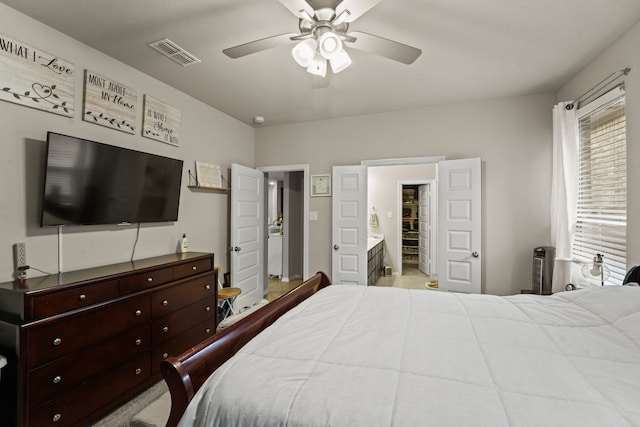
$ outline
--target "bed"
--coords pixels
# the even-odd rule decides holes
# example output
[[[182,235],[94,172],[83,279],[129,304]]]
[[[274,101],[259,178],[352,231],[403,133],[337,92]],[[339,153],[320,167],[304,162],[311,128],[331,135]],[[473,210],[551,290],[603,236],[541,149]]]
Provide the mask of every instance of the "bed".
[[[166,359],[161,368],[172,395],[171,417],[167,425],[193,426],[494,426],[640,426],[640,287],[608,286],[560,293],[549,296],[517,295],[507,297],[446,293],[434,291],[329,284],[328,278],[321,272],[296,289],[178,357]]]

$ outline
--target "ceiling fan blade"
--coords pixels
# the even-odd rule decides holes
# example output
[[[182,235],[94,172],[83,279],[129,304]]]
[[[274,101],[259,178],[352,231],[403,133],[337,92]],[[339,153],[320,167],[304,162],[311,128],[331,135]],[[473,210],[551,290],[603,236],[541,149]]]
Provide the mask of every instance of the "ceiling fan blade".
[[[356,41],[351,45],[356,49],[372,53],[406,64],[411,64],[423,53],[420,49],[391,40],[378,36],[362,32],[353,31],[347,35],[356,37]]]
[[[313,17],[315,12],[313,8],[304,0],[279,0],[281,4],[291,11],[297,17],[313,23]]]
[[[300,35],[295,33],[287,33],[264,38],[229,48],[223,50],[223,53],[232,58],[238,58],[265,50],[287,44],[292,42],[291,38]]]
[[[352,22],[367,12],[383,0],[344,0],[339,4],[337,6],[335,12],[337,17],[344,13],[341,19],[340,17],[340,22]]]
[[[290,39],[293,41],[299,41],[314,37],[312,32],[306,32],[308,33],[303,33],[298,35],[292,36]]]
[[[346,34],[338,34],[338,37],[344,42],[348,42],[352,43],[356,42],[357,38],[353,36]]]

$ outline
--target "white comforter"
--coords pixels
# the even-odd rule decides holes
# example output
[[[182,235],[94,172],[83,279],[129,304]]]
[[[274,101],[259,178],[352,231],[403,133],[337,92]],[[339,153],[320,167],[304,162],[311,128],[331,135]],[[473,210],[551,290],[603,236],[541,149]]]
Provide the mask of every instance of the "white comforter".
[[[245,346],[236,356],[221,367],[197,394],[181,422],[181,426],[439,426],[545,426],[640,426],[640,287],[608,287],[565,292],[549,296],[520,295],[505,297],[454,294],[386,288],[332,285],[298,306]]]

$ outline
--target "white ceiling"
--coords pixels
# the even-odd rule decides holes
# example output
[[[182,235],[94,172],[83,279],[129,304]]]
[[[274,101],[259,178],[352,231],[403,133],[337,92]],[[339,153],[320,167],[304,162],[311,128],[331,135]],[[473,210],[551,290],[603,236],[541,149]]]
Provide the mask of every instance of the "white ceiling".
[[[422,54],[411,66],[346,47],[354,61],[347,70],[320,81],[295,63],[290,52],[294,43],[233,60],[222,53],[223,49],[268,36],[298,31],[298,19],[277,0],[0,0],[5,4],[178,89],[250,125],[254,116],[265,116],[264,126],[344,116],[400,110],[426,106],[555,91],[625,32],[640,20],[640,0],[384,0],[349,26],[349,30],[371,33],[422,49]],[[167,38],[202,60],[201,64],[182,67],[148,47],[147,43]]]

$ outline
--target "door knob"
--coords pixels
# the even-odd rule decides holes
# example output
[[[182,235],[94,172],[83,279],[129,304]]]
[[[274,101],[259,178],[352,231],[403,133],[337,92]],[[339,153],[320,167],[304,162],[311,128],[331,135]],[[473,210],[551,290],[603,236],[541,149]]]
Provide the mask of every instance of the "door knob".
[[[333,246],[333,249],[337,251],[339,248],[339,247],[337,244]]]
[[[471,253],[472,257],[477,258],[479,257],[479,253],[476,251],[475,251]]]
[[[237,246],[235,246],[233,250],[236,252],[240,252],[241,250],[241,248]]]

